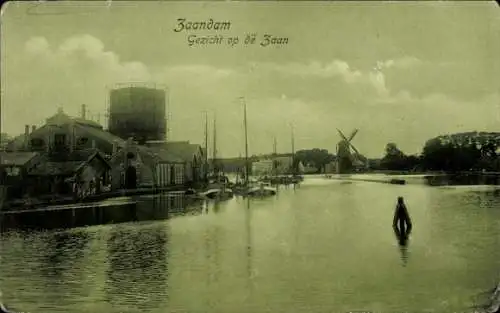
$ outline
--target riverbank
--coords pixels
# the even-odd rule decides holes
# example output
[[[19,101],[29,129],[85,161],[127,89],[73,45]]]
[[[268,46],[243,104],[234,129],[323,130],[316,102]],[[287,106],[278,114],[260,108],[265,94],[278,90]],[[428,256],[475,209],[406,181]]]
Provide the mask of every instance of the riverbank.
[[[201,199],[186,194],[182,191],[166,191],[155,194],[147,193],[114,197],[92,202],[50,205],[51,206],[25,208],[0,212],[0,230],[5,231],[11,229],[41,229],[45,230],[54,229],[63,229],[95,225],[116,224],[137,221],[143,221],[164,220],[176,215],[199,214],[203,208]]]
[[[16,211],[39,209],[42,210],[48,207],[56,205],[65,205],[85,203],[90,203],[104,200],[117,197],[121,197],[141,195],[147,195],[186,190],[186,186],[178,185],[179,186],[174,186],[150,188],[122,189],[106,192],[102,192],[98,194],[90,195],[82,199],[76,199],[72,197],[55,197],[48,199],[35,199],[31,198],[25,199],[17,199],[9,201],[5,201],[0,211],[0,213],[6,213]]]
[[[324,176],[328,179],[332,179],[348,181],[360,181],[380,183],[404,185],[409,184],[421,184],[431,186],[462,185],[500,185],[500,173],[494,172],[456,172],[454,173],[432,173],[420,174],[382,173],[367,173],[345,174],[328,174]]]

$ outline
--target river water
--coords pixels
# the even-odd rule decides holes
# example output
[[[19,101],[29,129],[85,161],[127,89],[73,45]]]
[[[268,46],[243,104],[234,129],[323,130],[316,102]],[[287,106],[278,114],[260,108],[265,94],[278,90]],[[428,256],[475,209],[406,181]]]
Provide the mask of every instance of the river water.
[[[237,312],[395,312],[470,312],[480,293],[487,291],[498,283],[500,264],[500,192],[489,187],[464,186],[432,187],[419,184],[401,186],[366,182],[343,183],[319,178],[307,178],[299,188],[281,188],[276,197],[264,199],[235,198],[226,202],[194,204],[190,210],[181,210],[167,219],[111,224],[50,231],[8,231],[1,235],[0,287],[3,293],[2,300],[7,306],[19,311],[35,313],[54,312],[200,312],[208,313]],[[414,226],[407,247],[400,247],[391,227],[396,198],[401,195],[405,197]]]

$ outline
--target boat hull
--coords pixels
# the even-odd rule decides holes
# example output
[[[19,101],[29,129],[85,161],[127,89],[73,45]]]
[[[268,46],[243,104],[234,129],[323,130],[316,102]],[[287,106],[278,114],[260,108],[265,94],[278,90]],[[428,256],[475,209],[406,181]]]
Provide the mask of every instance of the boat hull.
[[[223,200],[233,198],[234,194],[232,190],[227,188],[225,189],[211,189],[201,193],[200,194],[202,197],[215,200]]]

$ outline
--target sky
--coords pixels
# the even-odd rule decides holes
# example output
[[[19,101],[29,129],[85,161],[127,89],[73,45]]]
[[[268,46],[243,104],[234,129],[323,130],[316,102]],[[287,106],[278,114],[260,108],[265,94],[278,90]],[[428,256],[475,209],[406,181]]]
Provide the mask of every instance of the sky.
[[[250,155],[273,151],[273,136],[277,141],[277,152],[291,152],[291,129],[293,124],[296,149],[324,148],[334,153],[339,137],[337,128],[347,135],[355,129],[360,129],[351,143],[366,157],[382,157],[387,142],[394,142],[407,154],[419,153],[428,139],[443,134],[470,131],[500,131],[500,48],[500,7],[493,2],[425,2],[405,3],[357,2],[339,3],[315,2],[157,2],[102,2],[12,2],[2,6],[1,61],[2,132],[16,134],[23,133],[25,124],[40,125],[61,106],[70,115],[78,115],[82,103],[104,120],[110,89],[120,83],[145,82],[168,87],[169,139],[204,144],[204,111],[208,113],[211,122],[216,115],[218,157],[244,156],[243,97],[247,105]],[[226,21],[231,22],[230,29],[175,31],[181,18],[191,22]],[[187,38],[191,36],[223,36],[223,43],[189,46]],[[286,44],[263,46],[259,44],[266,34],[289,40]],[[255,44],[243,44],[247,34],[256,34]],[[226,44],[229,37],[239,37],[239,43],[232,45]]]

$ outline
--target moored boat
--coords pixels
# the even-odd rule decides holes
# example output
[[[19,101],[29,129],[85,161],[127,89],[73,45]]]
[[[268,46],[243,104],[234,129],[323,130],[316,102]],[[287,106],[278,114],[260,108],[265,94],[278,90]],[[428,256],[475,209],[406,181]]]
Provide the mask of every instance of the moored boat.
[[[278,175],[274,176],[265,176],[259,179],[259,182],[268,183],[272,185],[286,185],[297,184],[304,180],[303,179],[303,178],[299,176],[285,175]]]
[[[277,188],[275,188],[267,184],[262,183],[258,186],[250,187],[246,190],[245,196],[254,196],[261,197],[268,196],[272,196],[277,194]]]
[[[212,188],[214,189],[209,189],[206,191],[200,193],[199,195],[202,197],[211,199],[222,200],[226,200],[232,198],[234,195],[233,190],[229,188]]]

